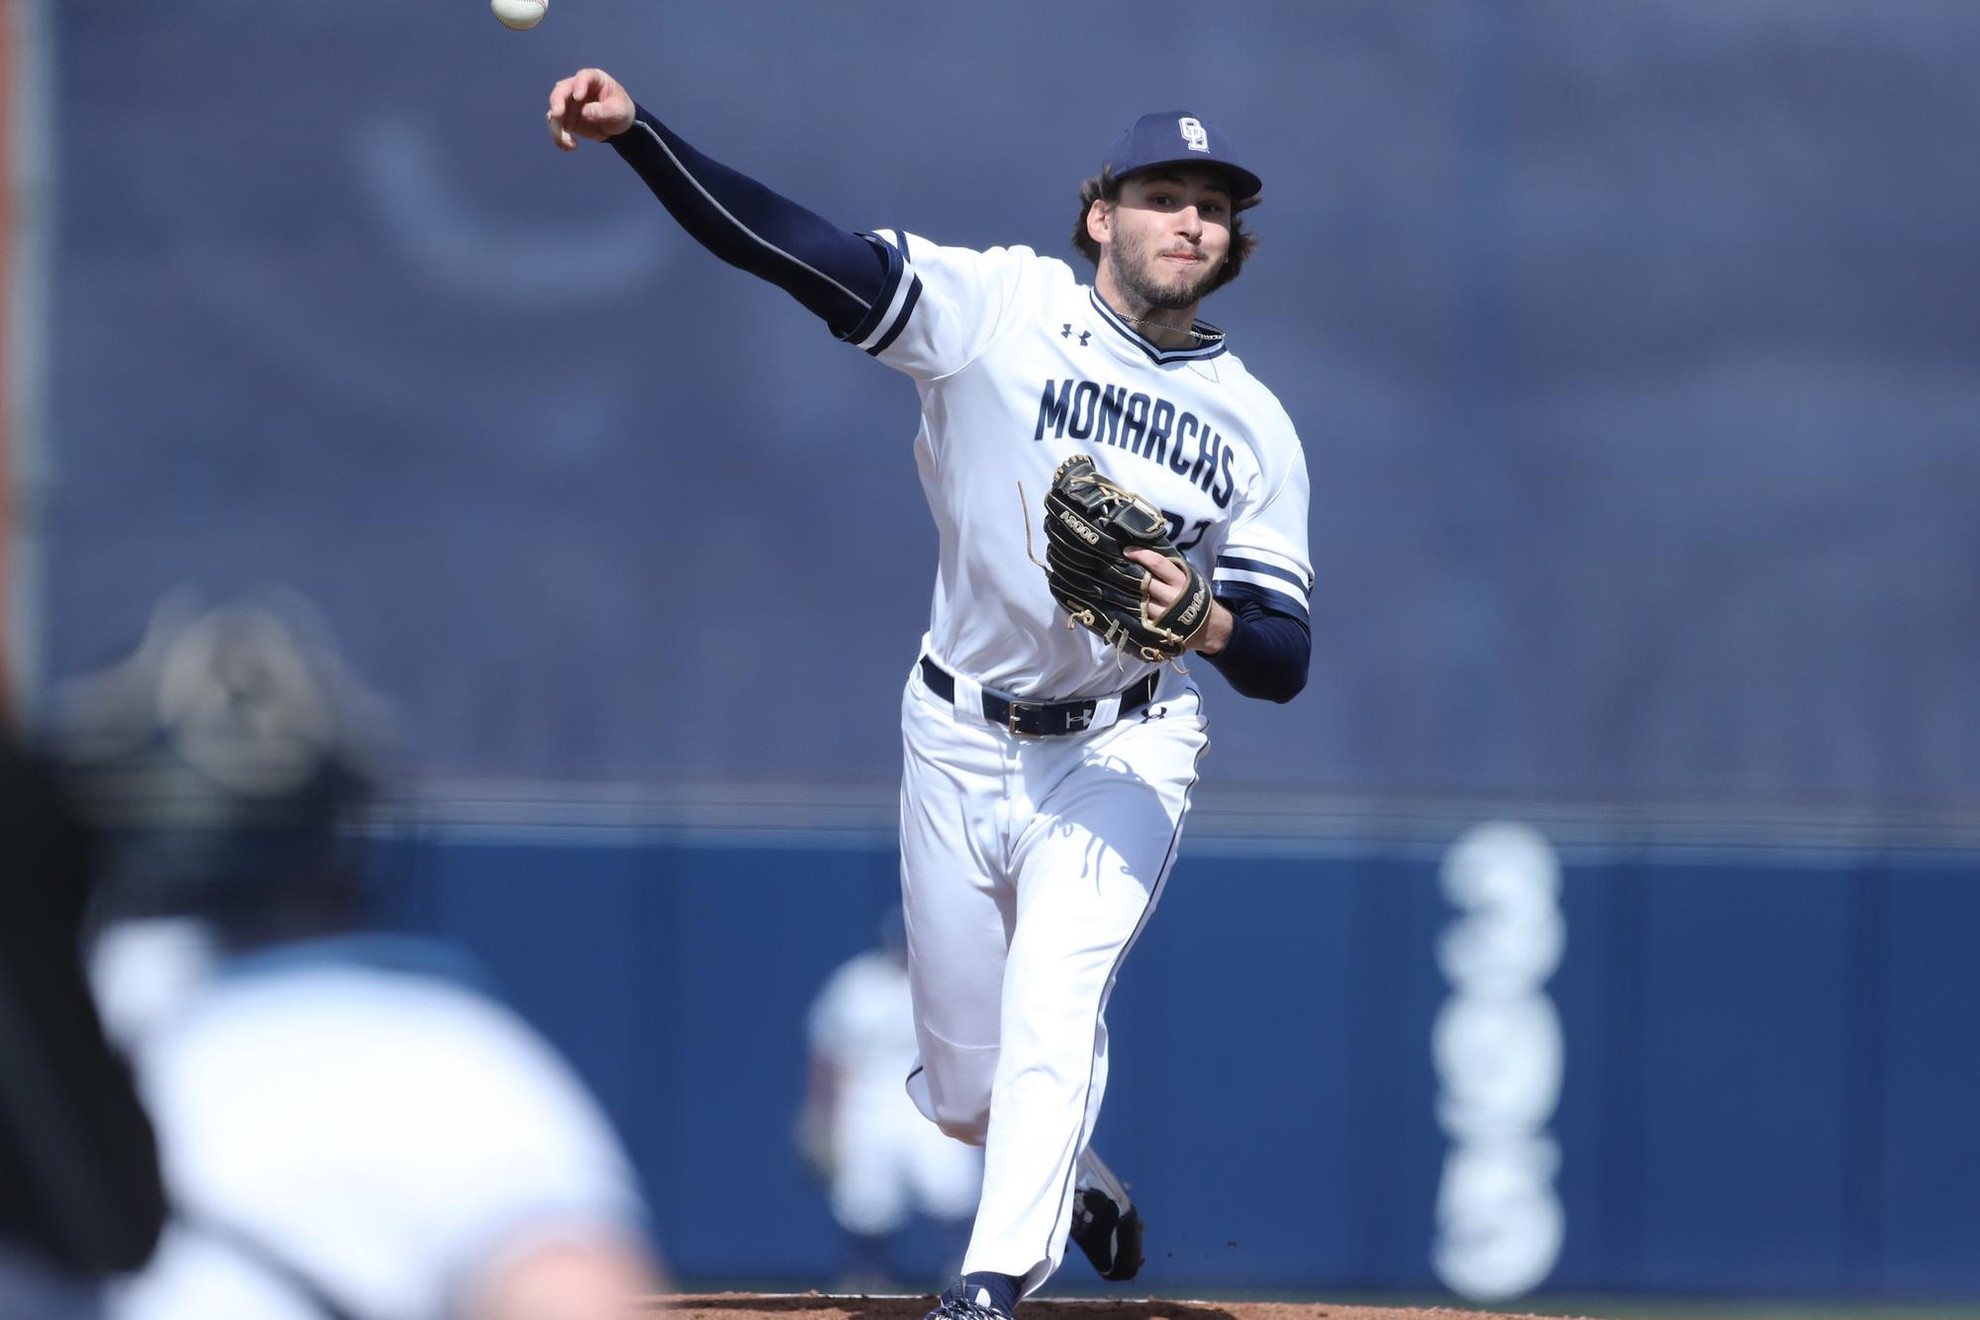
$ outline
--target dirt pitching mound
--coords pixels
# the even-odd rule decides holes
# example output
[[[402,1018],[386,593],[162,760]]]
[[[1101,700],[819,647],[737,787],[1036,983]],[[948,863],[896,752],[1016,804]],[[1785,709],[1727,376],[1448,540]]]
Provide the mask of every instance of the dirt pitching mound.
[[[1118,1300],[1031,1300],[1020,1311],[1023,1320],[1531,1320],[1531,1318],[1449,1308],[1405,1309],[1310,1303],[1183,1301],[1147,1298]],[[920,1320],[935,1303],[931,1296],[850,1296],[811,1293],[791,1295],[733,1294],[670,1295],[651,1299],[652,1308],[677,1320]]]

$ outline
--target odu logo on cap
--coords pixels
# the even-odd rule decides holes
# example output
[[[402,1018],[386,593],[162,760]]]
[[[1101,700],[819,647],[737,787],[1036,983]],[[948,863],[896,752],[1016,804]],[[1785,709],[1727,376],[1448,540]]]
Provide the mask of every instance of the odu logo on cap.
[[[1200,121],[1193,117],[1184,116],[1177,121],[1183,140],[1189,150],[1208,153],[1209,149],[1207,133]]]

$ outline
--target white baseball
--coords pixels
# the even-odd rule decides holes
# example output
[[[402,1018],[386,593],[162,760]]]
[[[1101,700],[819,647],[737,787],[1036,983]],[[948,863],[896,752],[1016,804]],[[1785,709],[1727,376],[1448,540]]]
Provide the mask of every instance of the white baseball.
[[[507,27],[514,30],[525,30],[535,27],[546,15],[548,0],[490,0],[491,8],[498,20]]]

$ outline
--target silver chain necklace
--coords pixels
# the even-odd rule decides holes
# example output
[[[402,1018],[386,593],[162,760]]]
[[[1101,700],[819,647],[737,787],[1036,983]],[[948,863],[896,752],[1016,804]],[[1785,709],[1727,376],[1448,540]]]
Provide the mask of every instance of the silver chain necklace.
[[[1182,326],[1140,318],[1116,311],[1115,315],[1121,319],[1139,327],[1151,327],[1189,335],[1200,343],[1212,343],[1220,341],[1225,337],[1225,332],[1218,330],[1207,332],[1198,330],[1193,326]]]

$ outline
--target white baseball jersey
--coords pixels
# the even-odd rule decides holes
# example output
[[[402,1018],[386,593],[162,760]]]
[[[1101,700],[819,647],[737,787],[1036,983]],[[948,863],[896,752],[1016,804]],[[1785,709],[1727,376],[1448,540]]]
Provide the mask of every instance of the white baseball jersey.
[[[886,313],[860,348],[916,379],[923,407],[915,451],[923,488],[939,530],[940,554],[929,632],[929,652],[942,665],[1004,693],[1044,700],[1102,696],[1130,685],[1152,666],[1121,657],[1087,629],[1072,630],[1026,550],[1043,559],[1042,499],[1060,462],[1076,453],[1090,454],[1101,473],[1161,508],[1168,516],[1173,541],[1225,598],[1254,598],[1276,610],[1305,620],[1312,582],[1307,533],[1308,478],[1296,430],[1276,398],[1219,341],[1183,349],[1158,349],[1112,311],[1065,263],[1020,247],[975,250],[945,247],[896,230],[876,234],[902,253],[905,264]]]
[[[172,1009],[145,1022],[132,1057],[141,1091],[156,1126],[166,1183],[177,1215],[150,1264],[117,1292],[111,1314],[118,1320],[323,1320],[319,1296],[359,1320],[426,1320],[452,1311],[462,1288],[532,1244],[637,1242],[643,1234],[643,1211],[631,1166],[603,1114],[562,1060],[512,1012],[478,994],[428,973],[282,951],[197,980],[172,972],[184,992]],[[115,998],[117,981],[157,982],[142,938],[97,961],[99,993]]]

